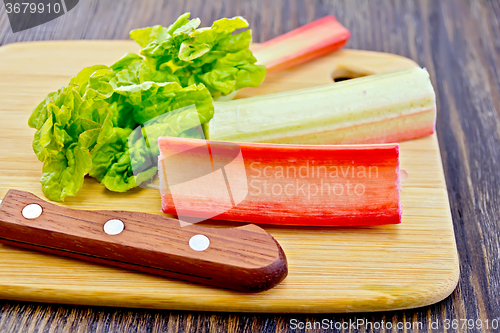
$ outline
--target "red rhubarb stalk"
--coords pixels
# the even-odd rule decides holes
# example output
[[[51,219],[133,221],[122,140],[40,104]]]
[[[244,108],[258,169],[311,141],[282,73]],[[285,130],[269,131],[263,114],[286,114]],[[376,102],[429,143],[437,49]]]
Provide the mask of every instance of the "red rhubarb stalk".
[[[314,146],[310,145],[289,145],[250,143],[236,143],[165,137],[160,137],[159,142],[160,152],[159,167],[162,208],[164,213],[197,218],[196,222],[209,218],[256,223],[288,225],[327,226],[342,226],[396,224],[401,222],[401,213],[399,179],[399,144]]]
[[[329,15],[263,43],[252,47],[253,54],[257,59],[259,64],[265,65],[268,73],[280,71],[301,64],[342,48],[346,43],[350,36],[350,32],[331,15]]]

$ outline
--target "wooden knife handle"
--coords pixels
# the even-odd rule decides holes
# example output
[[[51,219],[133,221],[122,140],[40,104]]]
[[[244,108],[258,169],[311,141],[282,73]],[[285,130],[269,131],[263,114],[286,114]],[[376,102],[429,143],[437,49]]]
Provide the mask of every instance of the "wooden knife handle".
[[[212,228],[193,225],[181,227],[178,220],[151,214],[123,211],[93,211],[69,209],[49,203],[27,192],[10,189],[0,205],[0,242],[6,244],[49,253],[96,262],[173,278],[240,291],[261,291],[271,288],[283,280],[287,274],[287,262],[284,252],[274,238],[261,228],[252,224],[234,228]]]

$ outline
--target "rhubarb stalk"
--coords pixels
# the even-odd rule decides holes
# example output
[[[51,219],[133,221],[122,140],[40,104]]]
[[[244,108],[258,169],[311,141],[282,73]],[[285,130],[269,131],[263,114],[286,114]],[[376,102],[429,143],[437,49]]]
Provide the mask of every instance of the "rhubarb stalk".
[[[159,141],[160,153],[159,163],[160,187],[163,213],[193,217],[197,222],[211,217],[215,219],[270,224],[318,226],[340,226],[394,224],[401,222],[401,212],[399,182],[399,144],[328,146],[260,144],[252,143],[233,143],[169,137],[160,137]]]
[[[329,15],[263,43],[252,47],[253,54],[257,59],[259,64],[265,65],[268,73],[280,71],[301,64],[339,49],[345,45],[350,36],[350,32],[342,24],[338,22],[334,16]]]
[[[205,137],[212,140],[244,142],[281,143],[292,144],[347,144],[400,142],[432,134],[435,127],[436,109],[435,94],[427,70],[416,67],[410,69],[389,73],[373,75],[317,87],[253,97],[226,102],[216,102],[214,117],[205,126]]]

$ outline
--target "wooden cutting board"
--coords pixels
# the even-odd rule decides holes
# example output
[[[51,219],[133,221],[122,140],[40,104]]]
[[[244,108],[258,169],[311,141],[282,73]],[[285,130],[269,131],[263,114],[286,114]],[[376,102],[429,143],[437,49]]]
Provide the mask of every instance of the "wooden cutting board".
[[[402,187],[403,220],[400,225],[348,228],[308,228],[264,226],[280,243],[288,258],[290,275],[279,285],[270,291],[253,294],[237,293],[99,265],[4,246],[0,246],[0,298],[29,301],[89,305],[212,311],[253,312],[309,312],[313,313],[393,310],[423,306],[437,302],[448,296],[455,288],[459,275],[458,256],[437,138],[432,136],[401,143],[401,166],[409,175]],[[100,63],[109,65],[128,51],[139,51],[133,41],[65,41],[61,42],[36,42],[6,45],[0,48],[0,122],[3,126],[0,135],[0,199],[11,188],[29,191],[43,198],[39,181],[42,165],[30,148],[34,131],[26,125],[32,110],[48,93],[68,83],[70,78],[84,67]],[[331,83],[333,77],[353,77],[407,68],[416,65],[413,61],[394,55],[352,50],[343,50],[290,70],[268,76],[261,87],[241,90],[238,98]],[[64,205],[75,209],[100,209],[129,210],[160,214],[160,195],[156,190],[135,189],[123,194],[109,192],[91,178],[87,178],[83,188],[76,197],[68,198]]]

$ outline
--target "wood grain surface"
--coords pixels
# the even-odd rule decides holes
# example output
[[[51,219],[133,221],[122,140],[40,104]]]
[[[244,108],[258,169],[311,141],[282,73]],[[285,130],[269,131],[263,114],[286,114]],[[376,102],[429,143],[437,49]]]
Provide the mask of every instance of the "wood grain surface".
[[[92,266],[87,263],[4,247],[0,247],[0,297],[18,300],[75,304],[194,310],[265,312],[332,312],[375,311],[411,308],[435,303],[446,297],[454,290],[458,280],[458,260],[446,188],[436,135],[400,143],[400,166],[408,175],[401,187],[402,220],[401,224],[347,228],[310,228],[261,224],[281,245],[287,256],[290,270],[286,280],[271,290],[257,294],[244,295],[177,281],[120,271],[112,268]],[[68,81],[85,64],[107,63],[138,46],[132,41],[55,41],[49,42],[9,44],[0,48],[0,119],[5,125],[0,140],[12,143],[0,146],[0,197],[13,187],[42,196],[39,180],[41,166],[31,148],[33,131],[25,127],[32,108],[49,91]],[[332,75],[339,69],[347,68],[357,75],[376,74],[415,67],[416,63],[405,57],[382,53],[345,49],[286,71],[268,74],[265,81],[257,88],[242,89],[236,97],[294,90],[300,84],[307,87],[333,83]],[[76,196],[68,198],[60,205],[77,209],[128,210],[144,213],[161,214],[160,191],[136,188],[125,193],[109,192],[90,177]],[[383,168],[379,167],[379,174],[372,177],[383,179]],[[361,180],[351,176],[347,179],[357,183]],[[341,184],[339,179],[331,180]]]
[[[28,31],[12,34],[4,8],[0,5],[0,44],[22,41],[65,39],[126,39],[128,30],[154,24],[167,24],[187,9],[207,23],[223,16],[242,15],[248,19],[253,29],[254,41],[264,41],[327,14],[334,14],[353,34],[347,47],[394,53],[409,57],[428,69],[438,96],[438,117],[437,128],[460,258],[461,278],[458,287],[450,297],[438,304],[413,310],[369,314],[331,315],[289,315],[153,311],[47,305],[3,301],[0,311],[0,332],[278,332],[305,332],[304,328],[293,330],[293,320],[304,323],[326,320],[342,323],[360,319],[370,322],[391,322],[395,328],[398,323],[423,323],[421,328],[411,324],[415,329],[380,330],[362,326],[357,329],[313,329],[308,332],[442,332],[448,320],[457,320],[460,327],[445,330],[449,332],[491,332],[474,324],[470,329],[459,320],[469,319],[485,321],[500,317],[499,212],[499,190],[500,94],[498,69],[500,65],[500,6],[497,0],[416,0],[268,1],[262,0],[200,1],[148,1],[116,0],[82,1],[75,9],[58,19]],[[438,323],[439,329],[428,329],[431,323]]]

